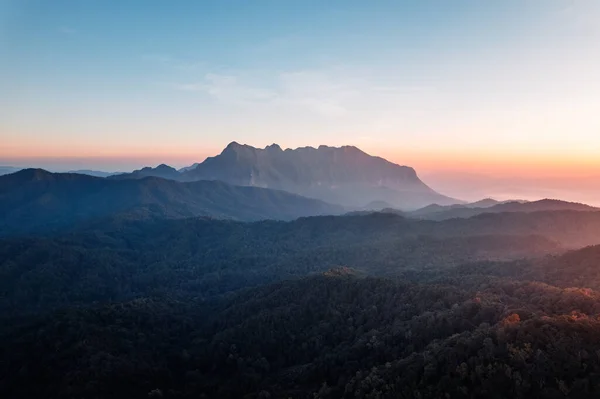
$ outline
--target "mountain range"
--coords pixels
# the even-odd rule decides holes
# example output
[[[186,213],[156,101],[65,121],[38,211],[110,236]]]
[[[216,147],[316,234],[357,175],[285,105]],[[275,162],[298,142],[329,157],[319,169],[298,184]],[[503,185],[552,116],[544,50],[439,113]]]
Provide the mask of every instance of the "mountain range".
[[[431,205],[412,212],[405,213],[405,216],[423,219],[434,220],[445,220],[455,218],[467,218],[486,213],[520,212],[525,213],[547,211],[600,211],[600,208],[594,207],[584,204],[551,199],[545,199],[537,201],[512,201],[500,202],[489,199],[463,205],[458,204],[449,206]]]
[[[217,181],[178,182],[154,177],[140,179],[118,180],[106,179],[79,174],[51,173],[41,169],[26,169],[13,174],[0,176],[0,234],[41,231],[59,229],[107,217],[150,218],[176,218],[204,216],[247,221],[266,219],[293,219],[303,216],[340,213],[344,210],[339,206],[281,191],[254,187],[240,187]]]
[[[95,170],[83,169],[79,169],[77,170],[69,170],[67,173],[83,174],[86,175],[98,177],[108,177],[113,175],[120,174],[120,172],[108,172]]]
[[[75,170],[69,170],[67,173],[85,174],[86,175],[100,177],[106,177],[123,173],[121,172],[108,172],[96,170],[84,169],[79,169]],[[32,168],[24,168],[8,166],[0,166],[0,176],[17,172],[24,169],[30,169]]]
[[[150,167],[145,167],[141,169],[132,171],[131,173],[125,173],[115,174],[109,177],[115,180],[140,179],[146,177],[157,177],[166,179],[177,180],[181,180],[181,174],[176,169],[169,166],[165,164],[161,164],[154,168]]]
[[[472,203],[460,204],[446,205],[432,204],[416,210],[409,213],[411,216],[416,217],[424,215],[429,215],[453,210],[458,209],[472,209],[470,208],[483,209],[488,208],[504,203],[490,198],[486,198]]]
[[[458,200],[439,194],[421,181],[413,168],[392,163],[382,158],[369,155],[354,146],[333,147],[321,146],[317,148],[307,147],[283,150],[279,145],[275,144],[262,148],[257,148],[232,142],[217,156],[208,158],[194,167],[184,168],[179,171],[166,165],[161,165],[156,168],[146,168],[126,174],[110,177],[114,179],[132,179],[154,176],[182,181],[219,180],[234,185],[259,187],[283,190],[300,195],[350,207],[362,207],[374,201],[384,201],[398,208],[412,210],[434,203],[445,205],[460,203]]]
[[[231,177],[251,163],[236,147],[220,161],[181,172],[164,165],[106,178],[29,169],[0,177],[0,398],[91,398],[308,398],[319,399],[356,398],[584,398],[600,396],[600,279],[600,246],[581,248],[599,243],[600,210],[586,205],[555,200],[500,202],[488,199],[469,204],[429,205],[416,211],[391,209],[396,203],[375,199],[349,215],[345,207],[271,188],[255,187],[239,178],[236,185],[217,180],[196,180],[188,174],[203,168]],[[342,166],[327,164],[332,172],[327,181],[377,191],[357,169],[341,176]],[[290,171],[261,181],[288,182]],[[262,171],[285,170],[284,163],[273,170],[254,159]]]

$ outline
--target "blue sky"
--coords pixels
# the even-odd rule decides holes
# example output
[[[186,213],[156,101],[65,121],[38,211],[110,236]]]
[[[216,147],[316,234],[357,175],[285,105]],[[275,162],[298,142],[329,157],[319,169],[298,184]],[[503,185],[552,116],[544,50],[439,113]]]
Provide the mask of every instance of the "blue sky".
[[[275,142],[285,147],[350,144],[422,170],[453,167],[496,170],[508,164],[533,170],[597,168],[600,149],[600,82],[597,72],[600,68],[600,1],[517,0],[323,1],[5,1],[0,2],[0,163],[64,168],[85,167],[115,170],[165,162],[181,167],[215,153],[232,140],[262,146]]]

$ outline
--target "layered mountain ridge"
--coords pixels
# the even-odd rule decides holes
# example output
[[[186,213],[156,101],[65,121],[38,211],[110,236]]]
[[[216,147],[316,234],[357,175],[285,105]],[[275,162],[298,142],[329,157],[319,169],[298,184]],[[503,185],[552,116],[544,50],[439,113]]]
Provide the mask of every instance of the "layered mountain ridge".
[[[165,164],[161,164],[154,168],[150,167],[145,167],[141,169],[128,173],[114,174],[116,175],[108,176],[112,179],[118,180],[129,179],[138,179],[146,177],[158,177],[166,179],[176,180],[180,180],[180,173],[174,168]]]
[[[455,218],[467,218],[486,213],[504,213],[511,212],[524,213],[554,211],[571,211],[594,212],[600,211],[600,208],[590,206],[585,204],[552,199],[544,199],[530,202],[524,201],[511,201],[499,202],[487,199],[470,204],[461,205],[443,206],[434,204],[412,212],[408,213],[407,216],[416,218],[432,220],[445,220]]]
[[[247,221],[267,219],[287,220],[305,216],[342,213],[343,209],[339,206],[281,191],[254,187],[235,186],[219,181],[180,182],[156,177],[147,177],[139,179],[116,180],[71,173],[53,173],[40,169],[26,169],[16,173],[0,177],[0,235],[7,234],[57,230],[108,217],[122,217],[139,219],[196,217],[200,216]]]
[[[183,168],[178,171],[165,165],[154,168],[145,168],[132,173],[113,176],[114,179],[131,179],[154,176],[188,182],[202,180],[219,180],[233,185],[258,187],[282,190],[308,197],[346,206],[359,208],[375,201],[385,202],[404,210],[413,210],[434,203],[445,205],[457,204],[461,201],[439,194],[421,181],[413,168],[392,163],[380,157],[372,156],[353,146],[331,147],[323,145],[316,147],[304,147],[284,150],[276,143],[263,148],[256,148],[249,145],[232,142],[219,154],[191,167]]]

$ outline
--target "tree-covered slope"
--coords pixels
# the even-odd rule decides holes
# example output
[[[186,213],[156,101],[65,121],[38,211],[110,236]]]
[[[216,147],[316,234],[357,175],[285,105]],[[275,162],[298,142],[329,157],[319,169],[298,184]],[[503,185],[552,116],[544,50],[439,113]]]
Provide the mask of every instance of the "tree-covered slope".
[[[178,218],[201,216],[239,220],[283,219],[288,220],[304,216],[341,213],[342,207],[280,191],[253,187],[239,187],[216,181],[202,181],[183,183],[153,177],[130,180],[112,180],[77,174],[57,174],[38,169],[28,169],[10,175],[0,176],[0,235],[59,230],[104,218],[117,216],[138,219],[161,218]]]
[[[594,397],[600,393],[600,322],[600,297],[596,291],[562,289],[544,284],[493,279],[473,290],[458,286],[409,284],[385,279],[358,278],[343,269],[328,274],[254,289],[214,302],[176,301],[164,298],[144,299],[92,308],[72,309],[21,326],[1,335],[0,345],[0,395],[13,398],[42,397],[115,398],[270,398],[523,398]]]
[[[200,298],[208,298],[228,292],[284,279],[301,277],[337,266],[346,266],[375,275],[395,275],[433,273],[467,262],[490,260],[508,260],[554,253],[561,250],[561,244],[538,234],[552,232],[506,226],[479,233],[474,226],[414,221],[392,215],[374,214],[361,216],[303,218],[290,222],[267,221],[248,223],[208,219],[137,221],[118,221],[65,235],[0,240],[0,308],[5,315],[44,311],[67,305],[130,299],[151,294],[165,293],[179,297],[189,295]],[[556,226],[562,232],[566,226]]]

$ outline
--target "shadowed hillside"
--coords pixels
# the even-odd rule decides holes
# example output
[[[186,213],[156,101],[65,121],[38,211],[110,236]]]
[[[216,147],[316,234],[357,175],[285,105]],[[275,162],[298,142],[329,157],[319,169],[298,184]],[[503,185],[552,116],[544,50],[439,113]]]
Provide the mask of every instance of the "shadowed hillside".
[[[39,169],[27,169],[17,173],[0,177],[0,235],[61,229],[103,218],[120,216],[135,219],[162,218],[179,218],[197,216],[205,216],[238,220],[291,219],[303,216],[341,213],[341,207],[279,191],[253,187],[239,187],[216,181],[203,181],[183,183],[157,178],[150,178],[126,180],[112,180],[77,174],[55,174]]]
[[[73,309],[24,324],[0,338],[0,393],[5,397],[145,398],[150,397],[190,398],[384,398],[411,397],[432,398],[523,398],[595,397],[600,394],[599,333],[600,296],[597,291],[575,291],[533,282],[491,280],[484,286],[472,289],[442,285],[420,285],[373,278],[358,278],[348,271],[333,271],[324,275],[265,286],[207,303],[148,298],[93,308]]]

